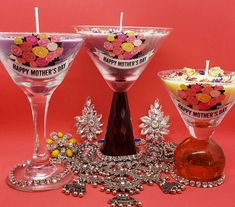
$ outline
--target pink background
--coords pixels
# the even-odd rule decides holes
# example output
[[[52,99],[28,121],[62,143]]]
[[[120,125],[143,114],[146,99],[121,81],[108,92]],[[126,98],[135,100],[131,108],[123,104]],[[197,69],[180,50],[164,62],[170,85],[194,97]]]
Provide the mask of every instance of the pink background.
[[[172,33],[162,46],[160,50],[136,83],[129,92],[129,100],[136,137],[140,135],[138,127],[140,122],[139,118],[147,113],[149,106],[157,97],[161,102],[165,113],[171,116],[172,127],[168,140],[178,142],[187,136],[187,131],[157,75],[157,71],[165,69],[188,67],[204,68],[206,59],[210,59],[212,66],[220,66],[225,69],[235,69],[234,55],[235,47],[235,15],[234,11],[235,1],[231,0],[182,0],[178,1],[172,0],[108,0],[87,0],[83,1],[73,0],[58,0],[54,1],[44,0],[2,0],[0,8],[0,31],[35,31],[33,6],[38,6],[40,15],[40,30],[48,32],[73,32],[72,25],[84,24],[111,25],[119,24],[119,12],[124,11],[124,25],[147,26],[162,26],[175,28]],[[33,146],[33,127],[29,104],[23,92],[13,84],[2,65],[0,65],[0,109],[1,113],[0,122],[0,207],[42,206],[46,207],[53,206],[87,207],[108,206],[106,201],[113,196],[100,193],[98,189],[88,188],[88,193],[83,199],[75,198],[71,196],[67,197],[60,193],[61,189],[49,192],[31,193],[25,193],[13,190],[5,184],[6,175],[13,165],[31,157]],[[73,133],[76,137],[73,117],[80,114],[87,96],[91,96],[98,112],[103,114],[103,122],[107,122],[112,93],[86,53],[84,47],[76,58],[72,67],[64,81],[55,92],[51,100],[48,116],[48,134],[53,130]],[[235,163],[234,118],[235,108],[233,108],[216,131],[215,138],[224,150],[227,160],[225,172],[227,177],[225,183],[220,187],[212,189],[200,189],[188,187],[186,191],[181,195],[172,196],[163,194],[157,186],[147,187],[141,194],[133,196],[143,202],[145,207],[152,207],[156,206],[167,207],[171,206],[192,207],[222,206],[235,207],[234,187],[235,183]]]

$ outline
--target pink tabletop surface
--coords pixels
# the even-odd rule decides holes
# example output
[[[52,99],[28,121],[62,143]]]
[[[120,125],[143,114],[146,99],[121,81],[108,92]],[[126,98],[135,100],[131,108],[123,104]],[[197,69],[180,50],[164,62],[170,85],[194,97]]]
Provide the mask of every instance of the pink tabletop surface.
[[[157,71],[166,69],[187,67],[205,68],[205,59],[210,59],[212,66],[220,66],[225,69],[235,70],[235,61],[234,57],[235,45],[235,11],[235,1],[231,0],[189,0],[176,1],[172,0],[118,0],[102,0],[96,1],[92,0],[80,1],[74,0],[58,1],[38,0],[2,0],[0,8],[0,31],[35,31],[34,20],[34,6],[39,6],[40,22],[41,31],[73,32],[72,25],[82,24],[107,25],[119,25],[119,12],[124,11],[124,25],[151,26],[162,26],[175,28],[172,33],[162,46],[157,54],[136,83],[129,92],[129,100],[136,137],[141,135],[138,126],[140,122],[139,118],[147,113],[149,106],[158,97],[166,114],[171,116],[171,133],[166,139],[178,143],[187,136],[187,131],[164,87],[156,75]],[[33,148],[33,128],[30,108],[25,94],[12,82],[1,63],[0,68],[0,163],[0,207],[49,207],[53,206],[60,207],[108,207],[107,200],[112,197],[88,185],[86,196],[82,199],[63,195],[60,189],[52,191],[32,193],[27,193],[14,190],[7,186],[5,180],[8,172],[14,165],[31,157]],[[89,58],[84,47],[74,61],[72,67],[64,81],[55,92],[51,99],[48,116],[48,132],[57,131],[68,132],[79,138],[75,133],[73,117],[80,114],[87,96],[90,95],[99,113],[103,114],[104,130],[107,122],[112,93]],[[222,186],[211,189],[201,189],[188,187],[186,191],[179,195],[164,195],[157,186],[145,186],[144,191],[134,197],[143,203],[145,207],[212,207],[235,207],[235,134],[235,106],[229,113],[218,128],[214,136],[219,145],[223,148],[226,157],[225,182]]]

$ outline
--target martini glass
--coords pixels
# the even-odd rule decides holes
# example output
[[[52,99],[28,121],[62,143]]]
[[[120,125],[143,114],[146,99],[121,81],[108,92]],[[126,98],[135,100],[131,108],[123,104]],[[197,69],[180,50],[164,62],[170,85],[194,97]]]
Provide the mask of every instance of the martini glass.
[[[147,27],[124,27],[120,32],[119,27],[109,26],[77,26],[75,28],[78,33],[86,37],[85,43],[88,50],[88,53],[103,77],[109,86],[114,91],[112,102],[104,143],[101,150],[103,154],[113,156],[120,156],[136,154],[136,149],[134,141],[133,133],[127,96],[127,92],[139,77],[159,48],[161,43],[170,33],[171,29],[167,28]]]
[[[59,84],[62,82],[83,42],[82,38],[75,34],[41,34],[35,35],[28,33],[0,33],[0,58],[7,71],[15,84],[21,88],[26,95],[31,105],[34,127],[34,138],[35,136],[34,152],[31,161],[26,161],[15,166],[9,173],[7,181],[10,186],[16,189],[24,191],[37,191],[54,189],[59,187],[71,180],[72,176],[69,167],[65,164],[52,164],[49,160],[49,155],[46,146],[46,120],[49,101],[53,93]]]
[[[158,74],[164,83],[170,95],[189,132],[190,136],[180,143],[176,149],[174,156],[175,162],[175,172],[177,175],[179,180],[184,181],[188,184],[192,185],[194,184],[199,187],[205,187],[216,186],[222,183],[224,178],[223,172],[225,165],[225,157],[222,149],[212,138],[216,128],[221,122],[232,106],[235,100],[235,73],[233,72],[225,71],[224,74],[217,77],[205,77],[202,70],[197,71],[201,76],[200,80],[189,76],[182,73],[182,70],[169,70],[167,71],[162,71]],[[191,181],[190,184],[186,182]]]

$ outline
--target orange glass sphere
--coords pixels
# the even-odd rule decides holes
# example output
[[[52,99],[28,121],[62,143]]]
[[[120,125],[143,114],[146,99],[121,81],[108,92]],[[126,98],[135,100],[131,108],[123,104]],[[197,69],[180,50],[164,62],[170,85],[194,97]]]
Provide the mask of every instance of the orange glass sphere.
[[[183,142],[179,144],[174,153],[175,165],[176,175],[180,176],[189,180],[205,182],[214,181],[218,179],[223,175],[223,171],[225,166],[225,157],[223,151],[219,145],[215,141],[211,139],[204,139],[202,140],[191,137],[187,137]]]

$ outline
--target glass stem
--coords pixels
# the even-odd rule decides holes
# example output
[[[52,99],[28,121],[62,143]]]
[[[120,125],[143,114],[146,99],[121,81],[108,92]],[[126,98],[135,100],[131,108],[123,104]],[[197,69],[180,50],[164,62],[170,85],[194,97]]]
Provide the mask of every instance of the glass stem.
[[[130,115],[130,111],[129,109],[127,93],[125,92],[114,92],[112,102],[109,118],[105,139],[102,150],[101,149],[102,153],[106,155],[117,156],[129,155],[136,154],[136,150],[133,133]]]
[[[207,139],[211,138],[214,133],[215,129],[215,127],[211,126],[204,127],[192,126],[187,126],[189,130],[191,136],[198,139]]]
[[[34,147],[33,158],[31,162],[31,165],[39,165],[39,166],[47,163],[49,159],[48,152],[46,148],[46,123],[48,107],[51,94],[43,95],[38,95],[38,94],[34,96],[32,95],[28,95],[28,97],[31,107],[33,119],[34,131],[35,142]]]

